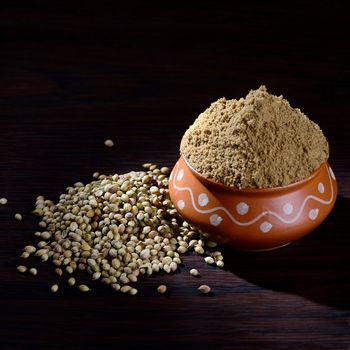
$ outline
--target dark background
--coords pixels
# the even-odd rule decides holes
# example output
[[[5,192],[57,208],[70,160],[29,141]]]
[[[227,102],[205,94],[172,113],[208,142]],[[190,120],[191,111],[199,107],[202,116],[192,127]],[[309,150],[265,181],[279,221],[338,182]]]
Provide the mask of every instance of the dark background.
[[[69,2],[0,2],[0,197],[8,197],[9,203],[0,209],[0,349],[83,349],[185,349],[197,346],[201,349],[350,349],[350,226],[349,222],[350,196],[349,100],[350,94],[348,14],[343,1],[218,2],[76,1]],[[22,275],[16,272],[22,247],[33,242],[36,220],[31,214],[36,196],[40,194],[56,200],[65,187],[77,181],[89,182],[93,172],[118,173],[138,169],[146,160],[171,167],[177,159],[180,139],[187,126],[212,102],[221,97],[238,98],[264,83],[271,93],[284,95],[293,106],[301,108],[309,117],[320,125],[330,142],[331,162],[339,183],[339,195],[335,208],[327,220],[310,235],[286,248],[257,255],[225,250],[226,268],[221,270],[206,266],[201,257],[188,255],[180,272],[172,276],[154,276],[141,283],[137,297],[119,295],[96,283],[91,294],[82,294],[62,284],[60,291],[53,296],[49,287],[58,280],[50,265],[31,260],[30,264],[39,268],[39,276]],[[210,284],[215,294],[210,297],[197,295],[196,287],[203,283]],[[156,287],[162,283],[168,284],[169,296],[157,296]],[[203,277],[199,280],[188,275],[191,267],[199,268]],[[108,150],[102,143],[107,138],[115,139],[116,147]],[[24,222],[16,222],[13,217],[15,211],[23,214]]]

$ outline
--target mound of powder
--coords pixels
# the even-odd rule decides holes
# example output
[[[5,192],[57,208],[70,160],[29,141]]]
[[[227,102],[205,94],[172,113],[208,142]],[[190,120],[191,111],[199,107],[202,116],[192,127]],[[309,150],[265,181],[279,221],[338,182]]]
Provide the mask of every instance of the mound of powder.
[[[211,104],[209,108],[200,115],[184,134],[180,147],[181,153],[192,167],[206,177],[230,186],[235,186],[239,188],[267,188],[287,185],[306,178],[328,158],[329,152],[328,143],[319,126],[313,122],[297,108],[292,108],[287,100],[268,93],[265,85],[256,90],[251,90],[245,98],[228,100],[222,98]]]

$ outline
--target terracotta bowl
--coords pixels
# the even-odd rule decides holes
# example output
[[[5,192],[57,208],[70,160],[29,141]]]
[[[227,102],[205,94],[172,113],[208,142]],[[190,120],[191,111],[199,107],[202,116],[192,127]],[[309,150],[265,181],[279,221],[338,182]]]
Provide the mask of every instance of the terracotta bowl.
[[[260,251],[278,248],[298,239],[314,230],[327,216],[333,207],[337,196],[337,183],[333,172],[327,161],[324,163],[306,179],[287,186],[265,189],[239,189],[219,183],[204,177],[189,165],[182,155],[171,172],[169,186],[170,196],[181,216],[207,234],[214,240],[241,250]]]

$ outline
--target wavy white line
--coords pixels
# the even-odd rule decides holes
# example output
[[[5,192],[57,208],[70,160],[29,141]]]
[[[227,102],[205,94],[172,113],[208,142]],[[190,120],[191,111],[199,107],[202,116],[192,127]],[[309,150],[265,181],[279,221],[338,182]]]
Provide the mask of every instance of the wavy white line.
[[[177,176],[178,172],[179,165],[180,164],[176,163],[176,169],[173,178],[173,184],[174,188],[180,191],[188,191],[190,195],[192,204],[195,210],[199,213],[203,214],[207,214],[215,212],[219,210],[224,211],[231,220],[236,224],[240,226],[248,226],[256,222],[262,217],[267,215],[271,215],[275,217],[282,222],[286,224],[291,224],[298,220],[307,202],[312,199],[320,203],[325,205],[329,205],[333,200],[334,192],[331,178],[330,177],[329,168],[327,164],[327,168],[326,166],[331,189],[331,197],[327,201],[313,195],[308,195],[304,200],[297,214],[293,219],[289,220],[285,219],[275,212],[271,211],[264,211],[251,220],[246,222],[242,222],[237,220],[225,207],[217,207],[210,209],[205,210],[198,208],[195,202],[193,193],[191,188],[187,187],[181,187],[176,185]]]

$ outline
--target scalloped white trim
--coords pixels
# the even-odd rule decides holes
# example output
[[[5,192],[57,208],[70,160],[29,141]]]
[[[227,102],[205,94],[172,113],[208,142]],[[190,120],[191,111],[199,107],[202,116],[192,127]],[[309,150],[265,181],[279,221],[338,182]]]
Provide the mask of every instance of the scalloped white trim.
[[[180,191],[188,191],[190,195],[191,201],[194,208],[197,212],[203,214],[207,214],[215,212],[221,210],[225,212],[232,222],[240,226],[248,226],[253,224],[261,218],[267,215],[271,215],[275,217],[282,222],[286,224],[292,224],[298,220],[307,202],[312,199],[320,203],[325,205],[329,205],[333,200],[334,192],[331,177],[333,173],[332,169],[327,165],[327,172],[330,184],[331,192],[331,196],[329,200],[324,200],[316,196],[312,195],[308,195],[304,200],[297,214],[293,219],[287,220],[282,217],[276,212],[267,210],[262,212],[250,221],[244,222],[238,220],[224,207],[217,207],[210,209],[205,210],[198,208],[195,202],[193,193],[191,188],[187,187],[181,187],[176,184],[177,176],[179,169],[179,165],[177,162],[175,172],[173,178],[173,184],[174,188]],[[181,179],[183,178],[183,169],[180,169]]]

